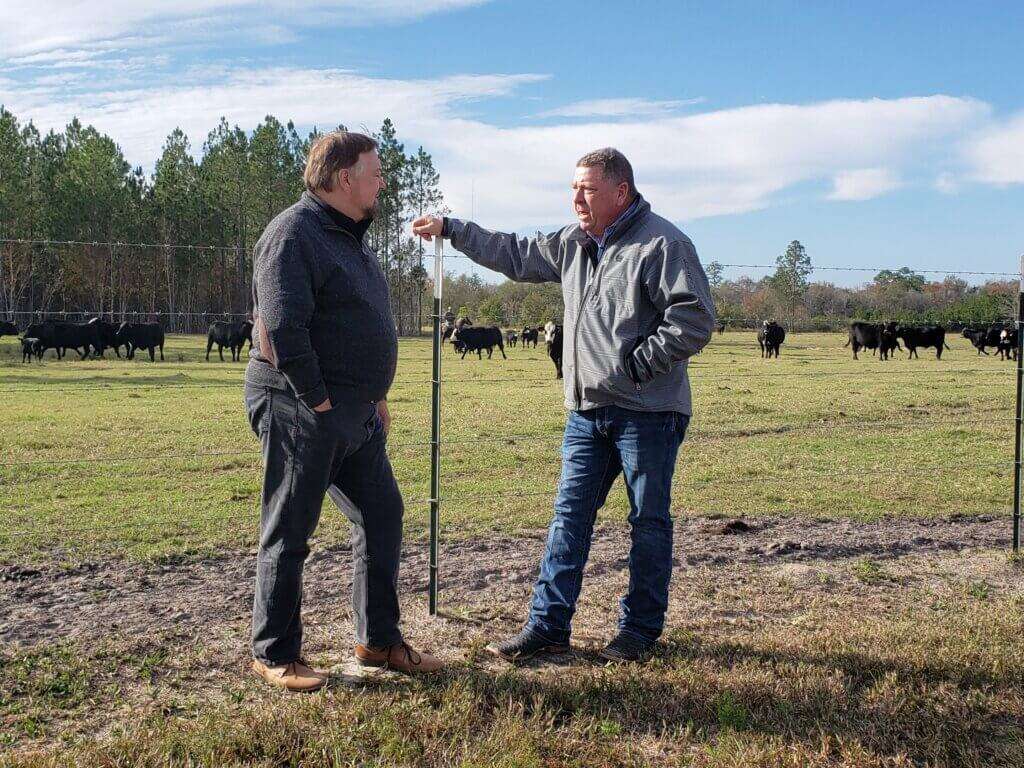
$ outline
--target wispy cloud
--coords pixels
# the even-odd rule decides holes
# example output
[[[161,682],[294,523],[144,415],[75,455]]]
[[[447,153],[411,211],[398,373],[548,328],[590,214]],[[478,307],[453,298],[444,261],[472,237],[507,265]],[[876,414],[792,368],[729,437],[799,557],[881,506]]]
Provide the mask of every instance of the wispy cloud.
[[[833,191],[828,195],[829,199],[839,201],[857,201],[871,199],[898,188],[901,184],[899,178],[890,170],[886,168],[867,168],[839,172],[833,179]]]
[[[131,41],[135,46],[155,39],[172,40],[181,36],[192,40],[199,28],[214,29],[250,40],[252,34],[278,41],[273,31],[279,29],[283,40],[294,29],[324,24],[354,26],[411,21],[433,14],[481,4],[489,0],[325,0],[178,0],[172,3],[161,0],[104,0],[102,7],[79,0],[5,0],[0,5],[0,60],[25,57],[30,54],[59,50],[70,51],[93,44]]]
[[[544,77],[536,74],[465,75],[419,80],[372,77],[344,69],[250,68],[194,67],[186,77],[169,74],[154,88],[78,88],[0,81],[0,101],[22,119],[33,119],[41,129],[60,129],[75,115],[117,139],[130,162],[151,168],[169,131],[180,125],[198,148],[221,116],[250,130],[269,113],[295,122],[301,129],[345,125],[374,128],[389,116],[410,148],[422,143],[432,154],[441,173],[449,207],[465,216],[472,205],[481,222],[507,228],[558,226],[571,218],[568,190],[574,160],[595,147],[613,145],[628,154],[635,168],[639,186],[662,214],[678,221],[763,209],[784,195],[828,182],[834,200],[863,200],[903,184],[929,185],[946,167],[958,144],[989,120],[990,108],[982,101],[941,95],[898,99],[837,100],[808,104],[770,104],[686,114],[653,114],[625,119],[562,119],[546,125],[505,126],[467,117],[466,101],[513,95],[525,98],[531,85]]]
[[[683,107],[702,103],[704,98],[696,98],[681,100],[652,100],[640,98],[620,98],[616,99],[601,99],[580,101],[539,113],[538,117],[546,118],[551,117],[576,118],[595,117],[605,118],[651,116],[662,116],[675,112]]]

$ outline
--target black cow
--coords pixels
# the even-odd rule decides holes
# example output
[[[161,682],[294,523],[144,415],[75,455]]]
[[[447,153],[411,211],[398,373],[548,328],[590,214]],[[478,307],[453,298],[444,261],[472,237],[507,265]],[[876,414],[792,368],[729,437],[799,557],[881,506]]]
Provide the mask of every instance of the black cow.
[[[716,330],[719,335],[723,334],[726,329],[726,323],[722,322],[718,322],[716,325]]]
[[[862,349],[867,349],[876,350],[879,345],[879,341],[881,326],[876,324],[857,321],[851,323],[848,340],[843,346],[852,346],[854,359],[858,359],[858,352]]]
[[[908,359],[917,357],[917,347],[935,348],[937,359],[941,359],[943,349],[950,349],[945,342],[946,329],[941,326],[901,326],[897,326],[896,335],[904,342],[908,352]]]
[[[0,337],[7,335],[18,335],[19,331],[14,323],[6,321],[0,321]]]
[[[34,355],[40,361],[42,357],[42,349],[40,340],[32,337],[22,337],[20,340],[22,345],[23,359],[23,363],[31,360]]]
[[[1001,333],[1004,329],[1000,326],[994,325],[988,328],[968,327],[962,331],[962,335],[969,340],[977,350],[979,355],[983,354],[988,355],[985,347],[993,347],[998,348]]]
[[[899,343],[898,328],[897,324],[893,322],[889,322],[881,325],[879,328],[879,343],[878,347],[879,357],[882,360],[888,360],[894,351],[898,349],[903,352],[903,349]]]
[[[165,339],[164,329],[158,324],[130,324],[125,322],[120,325],[118,332],[118,340],[127,346],[127,358],[133,361],[137,348],[146,349],[149,353],[151,362],[155,361],[155,350],[159,348],[161,361],[165,360],[163,350]]]
[[[773,320],[771,321],[765,320],[762,327],[758,332],[757,338],[761,351],[762,358],[778,357],[780,348],[785,338],[785,329]]]
[[[63,357],[67,349],[73,349],[79,353],[81,361],[85,359],[92,353],[94,357],[98,357],[102,347],[99,330],[94,323],[79,323],[53,322],[52,340],[53,344],[59,351],[58,357]]]
[[[511,348],[515,348],[517,344],[518,340],[518,333],[512,330],[506,331],[506,341],[507,345]]]
[[[106,348],[113,348],[118,358],[121,358],[120,348],[123,344],[118,338],[118,326],[96,317],[88,321],[88,324],[94,325],[97,330],[100,343],[100,347],[97,351],[99,357],[103,357]]]
[[[1018,330],[1015,328],[1004,328],[1000,334],[1000,341],[998,345],[997,350],[1002,360],[1017,360],[1018,348]]]
[[[563,325],[556,325],[550,336],[550,340],[546,342],[547,350],[549,356],[555,366],[556,372],[556,378],[563,379],[562,363],[563,351]]]
[[[532,341],[532,345],[535,349],[537,347],[539,336],[539,329],[535,327],[527,326],[523,328],[519,338],[521,339],[523,348],[526,348]]]
[[[213,322],[208,331],[206,360],[209,361],[210,351],[215,343],[218,348],[218,353],[223,362],[223,348],[228,347],[231,353],[232,361],[238,361],[246,341],[248,341],[251,350],[253,324],[247,320],[233,323],[221,321]]]
[[[478,359],[482,359],[482,350],[486,349],[490,360],[495,346],[499,348],[504,359],[507,359],[504,350],[504,346],[500,329],[496,327],[472,327],[466,326],[455,330],[452,337],[453,344],[456,344],[456,350],[462,353],[463,360],[468,352],[477,351]]]

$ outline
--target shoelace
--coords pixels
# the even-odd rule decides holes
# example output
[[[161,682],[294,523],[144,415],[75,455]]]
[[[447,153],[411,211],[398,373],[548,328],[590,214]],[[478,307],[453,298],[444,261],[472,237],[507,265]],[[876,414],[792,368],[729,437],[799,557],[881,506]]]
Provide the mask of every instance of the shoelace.
[[[416,652],[404,641],[391,647],[388,651],[387,657],[385,661],[385,668],[390,667],[391,664],[392,653],[396,647],[405,651],[408,658],[413,666],[417,666],[421,664],[422,657]]]

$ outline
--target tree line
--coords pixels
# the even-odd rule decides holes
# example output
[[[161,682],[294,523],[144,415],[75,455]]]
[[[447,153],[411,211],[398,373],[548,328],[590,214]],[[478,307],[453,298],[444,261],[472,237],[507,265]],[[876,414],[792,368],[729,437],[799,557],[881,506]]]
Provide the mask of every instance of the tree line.
[[[196,330],[209,318],[226,313],[244,314],[251,308],[251,249],[270,219],[299,198],[307,153],[320,131],[301,136],[292,122],[284,123],[269,114],[251,133],[222,119],[207,135],[196,158],[190,138],[178,127],[169,134],[150,175],[128,162],[114,139],[74,118],[63,131],[42,134],[31,121],[24,123],[0,105],[0,283],[0,317],[58,312],[97,312],[116,320],[134,314],[166,315],[171,330]],[[375,134],[387,184],[368,237],[387,276],[400,333],[417,332],[423,324],[424,295],[430,289],[422,244],[404,234],[407,221],[423,212],[444,210],[439,175],[423,146],[408,155],[392,121],[386,118]]]
[[[25,318],[41,312],[99,312],[115,321],[140,314],[163,315],[169,331],[196,331],[222,313],[244,314],[250,309],[251,249],[269,220],[300,196],[307,153],[319,131],[300,136],[294,125],[268,115],[251,133],[222,119],[207,135],[196,158],[190,138],[178,127],[169,134],[150,174],[128,163],[114,139],[74,119],[60,132],[43,133],[0,106],[0,317]],[[1012,317],[1017,284],[1000,280],[973,287],[954,275],[933,282],[907,268],[882,270],[870,283],[852,288],[808,280],[814,268],[804,246],[795,240],[776,259],[775,272],[763,278],[724,279],[722,266],[713,260],[706,265],[721,321],[739,328],[772,317],[794,329],[835,329],[851,319],[987,323]],[[426,212],[446,211],[433,158],[422,146],[408,154],[391,119],[385,119],[376,133],[386,186],[368,236],[391,286],[392,306],[401,334],[420,333],[432,287],[422,242],[407,235],[407,221]],[[445,303],[480,321],[511,327],[561,319],[563,307],[558,285],[488,284],[476,275],[445,275]]]

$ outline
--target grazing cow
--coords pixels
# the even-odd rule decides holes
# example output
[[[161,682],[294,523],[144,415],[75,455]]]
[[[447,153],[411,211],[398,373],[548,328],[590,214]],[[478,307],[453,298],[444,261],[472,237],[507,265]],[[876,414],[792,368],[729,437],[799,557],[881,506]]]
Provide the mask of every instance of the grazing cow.
[[[512,330],[506,331],[506,341],[507,345],[511,348],[515,348],[517,344],[518,340],[518,333]]]
[[[1000,334],[1000,341],[997,350],[1002,360],[1017,360],[1018,350],[1018,330],[1015,328],[1004,328]]]
[[[994,325],[988,328],[969,327],[963,330],[962,334],[965,338],[969,339],[971,343],[977,350],[979,355],[983,354],[988,355],[985,347],[993,347],[998,348],[1001,333],[1003,329],[999,325]]]
[[[563,347],[563,325],[556,325],[552,330],[549,338],[546,344],[548,354],[555,366],[557,379],[563,379],[562,363]]]
[[[18,335],[19,331],[14,323],[6,321],[0,321],[0,337],[7,335]]]
[[[946,331],[944,327],[935,325],[936,326],[897,326],[896,334],[898,338],[902,339],[908,351],[908,359],[917,357],[917,347],[935,348],[937,359],[941,359],[943,349],[950,349],[945,342]]]
[[[785,338],[785,329],[773,320],[769,321],[765,320],[762,327],[757,334],[757,338],[761,351],[762,358],[779,357],[779,350]]]
[[[118,341],[118,326],[103,320],[100,318],[96,317],[89,320],[88,323],[96,327],[100,344],[97,353],[97,357],[103,357],[106,348],[113,348],[118,358],[121,358],[120,347],[123,343]]]
[[[858,359],[858,352],[862,349],[869,349],[874,350],[878,349],[881,326],[871,323],[857,321],[851,323],[848,340],[843,346],[852,346],[854,359]]]
[[[22,345],[23,359],[23,363],[31,360],[34,355],[39,360],[41,360],[43,351],[40,340],[32,337],[22,337],[20,340]]]
[[[147,349],[152,363],[155,361],[155,350],[159,348],[161,362],[165,359],[163,350],[165,339],[164,329],[158,324],[129,324],[125,322],[120,325],[118,332],[118,340],[127,346],[127,358],[133,360],[137,349]]]
[[[539,330],[535,327],[527,326],[523,328],[520,338],[524,349],[527,345],[532,342],[533,347],[536,348],[539,337]]]
[[[468,352],[477,351],[478,359],[482,359],[482,350],[486,349],[490,360],[495,346],[499,348],[504,359],[507,359],[504,350],[504,346],[500,329],[493,326],[491,327],[467,327],[457,328],[452,336],[453,344],[456,344],[456,351],[461,351],[463,360]]]
[[[888,360],[891,355],[896,349],[903,350],[899,343],[898,334],[899,333],[897,324],[893,322],[889,322],[879,326],[879,343],[878,350],[880,360]]]
[[[223,362],[223,347],[229,347],[232,361],[238,361],[246,341],[248,341],[251,350],[253,324],[247,320],[240,322],[232,322],[217,321],[211,324],[208,330],[206,357],[207,362],[212,348],[216,343],[221,362]]]

